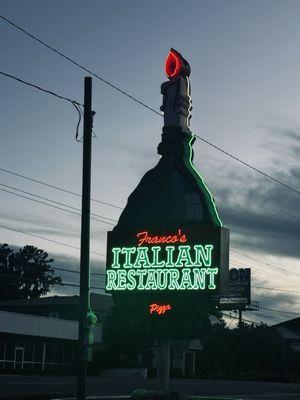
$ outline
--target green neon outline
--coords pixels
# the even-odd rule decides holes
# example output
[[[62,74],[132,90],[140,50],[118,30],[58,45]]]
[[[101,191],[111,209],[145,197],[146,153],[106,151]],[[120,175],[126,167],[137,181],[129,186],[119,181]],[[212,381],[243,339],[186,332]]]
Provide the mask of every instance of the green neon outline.
[[[121,254],[125,254],[125,261],[123,265],[122,263],[123,268],[132,268],[133,266],[132,262],[131,261],[131,255],[135,253],[137,248],[135,247],[121,247]]]
[[[117,271],[118,281],[116,286],[118,291],[119,290],[122,291],[127,289],[127,271],[123,269]]]
[[[117,272],[114,270],[109,269],[109,270],[106,271],[106,290],[118,290],[116,285],[115,282],[117,276]]]
[[[159,253],[161,253],[162,247],[160,246],[154,246],[150,248],[153,254],[153,260],[152,267],[155,268],[165,267],[166,261],[164,260],[159,261]]]
[[[119,247],[115,247],[111,250],[113,254],[113,262],[111,266],[111,268],[120,268],[120,264],[119,260],[120,256],[119,258],[121,252],[121,248]]]
[[[173,268],[174,266],[174,256],[175,246],[166,246],[165,248],[167,255],[167,260],[165,262],[165,267],[168,268]]]
[[[160,270],[156,270],[157,280],[157,290],[166,290],[168,287],[168,273],[164,273],[169,271],[164,269],[158,269]],[[165,279],[165,284],[163,285],[161,285],[161,277],[164,277]]]
[[[180,290],[180,286],[178,282],[178,278],[179,280],[180,278],[179,270],[177,269],[171,269],[169,270],[168,270],[170,278],[168,288],[168,290]],[[175,280],[176,278],[176,282]]]
[[[212,209],[214,214],[220,227],[223,227],[223,224],[220,218],[212,195],[202,177],[193,164],[192,155],[193,155],[192,142],[194,141],[195,135],[192,131],[191,134],[192,136],[188,143],[189,147],[189,164],[194,172],[195,172],[200,180],[206,195],[205,197],[208,197],[208,200],[210,204],[208,208],[211,209],[212,206]]]
[[[143,291],[145,290],[144,279],[145,275],[146,277],[147,271],[148,270],[141,269],[137,269],[136,272],[136,276],[138,276],[138,280],[137,282],[136,289],[139,290]]]
[[[183,267],[182,272],[180,279],[181,279],[180,286],[180,290],[194,290],[194,286],[191,281],[191,274],[193,270],[190,268],[184,268]],[[188,286],[186,286],[184,285],[188,282],[183,282],[184,280],[186,281],[187,279],[187,277],[189,281]]]
[[[215,282],[215,278],[217,277],[219,270],[218,268],[207,268],[206,273],[208,276],[209,274],[209,285],[206,287],[210,290],[215,290],[216,288]]]
[[[127,282],[130,282],[126,284],[126,289],[129,291],[135,290],[137,287],[137,281],[134,276],[135,274],[135,270],[133,269],[131,269],[127,271]],[[133,286],[130,286],[131,285]]]
[[[133,268],[151,268],[152,266],[152,262],[151,264],[149,258],[148,254],[149,248],[145,246],[146,247],[137,247],[136,250],[136,258],[134,263],[133,264]],[[140,259],[141,257],[142,256],[145,258]],[[140,264],[142,263],[143,265]]]
[[[190,268],[194,266],[194,264],[192,261],[190,253],[191,249],[191,246],[189,245],[181,245],[183,246],[178,246],[178,249],[179,253],[177,257],[177,259],[174,265],[176,267],[190,267]],[[183,255],[183,251],[185,251],[185,257],[182,261]]]
[[[141,291],[154,291],[169,290],[174,291],[207,290],[211,291],[217,289],[216,280],[219,272],[219,268],[183,268],[181,275],[178,269],[165,269],[164,268],[147,270],[142,269],[132,270],[134,269],[127,270],[123,269],[113,270],[112,269],[107,271],[106,290],[111,291],[132,291],[136,290]],[[164,284],[161,284],[163,279]]]
[[[157,278],[157,274],[155,269],[151,269],[147,271],[146,282],[144,286],[145,288],[145,290],[158,290]]]
[[[204,268],[193,268],[194,280],[194,284],[193,286],[194,290],[205,290],[206,288],[206,269]]]
[[[200,267],[204,265],[206,267],[210,267],[212,262],[212,254],[214,247],[212,244],[207,244],[203,246],[204,245],[197,245],[197,244],[193,246],[193,248],[195,252],[195,256],[194,267],[197,266],[197,267],[200,266]],[[205,260],[205,252],[206,250],[209,254],[208,261]],[[203,264],[201,261],[202,258]],[[199,254],[199,258],[198,256]]]

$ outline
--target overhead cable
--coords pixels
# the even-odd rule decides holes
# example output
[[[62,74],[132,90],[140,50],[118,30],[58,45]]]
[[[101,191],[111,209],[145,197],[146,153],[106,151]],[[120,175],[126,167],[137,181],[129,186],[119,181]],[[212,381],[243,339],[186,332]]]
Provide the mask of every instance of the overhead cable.
[[[66,193],[74,195],[81,198],[81,195],[77,193],[70,191],[54,185],[49,184],[21,174],[15,172],[10,170],[6,169],[0,167],[0,171],[37,183]],[[257,258],[246,254],[231,248],[230,250],[235,253],[258,262],[265,265],[276,268],[285,272],[296,275],[300,275],[299,273],[285,269],[278,265],[270,263],[260,260]],[[74,208],[66,204],[58,202],[29,192],[24,191],[24,193],[27,193],[35,197],[41,198],[48,201],[52,202],[69,207],[70,208]],[[114,204],[106,202],[96,199],[91,199],[95,202],[119,209],[123,209],[123,208]],[[96,214],[92,214],[98,217],[104,218],[113,222],[116,222],[116,220],[100,215]],[[21,190],[8,185],[5,185],[0,183],[0,185],[8,187],[16,190],[21,191]],[[233,261],[238,264],[242,264],[243,262]],[[264,271],[264,273],[268,274],[268,271]],[[78,212],[79,210],[74,207]]]
[[[18,193],[15,193],[6,189],[0,188],[0,191],[6,192],[6,193],[10,194],[38,203],[57,209],[70,213],[77,216],[81,216],[81,210],[63,203],[61,203],[54,201],[53,202],[56,203],[61,204],[67,207],[72,208],[79,211],[80,212],[75,212],[55,205],[46,203],[42,201],[22,195]],[[114,224],[111,222],[100,220],[96,218],[91,217],[92,220],[113,226]],[[95,215],[101,218],[103,218],[116,222],[118,221],[111,219],[107,217],[101,217],[100,215],[91,213],[91,215]],[[30,194],[32,197],[36,195],[32,194],[29,192],[23,191],[19,189],[13,189]],[[45,198],[44,199],[50,202],[51,202],[53,201],[52,200]],[[44,197],[38,196],[35,197],[38,197],[42,198]],[[8,185],[4,185],[4,186],[9,187]],[[1,182],[0,185],[2,185]]]
[[[42,87],[24,80],[11,74],[6,73],[2,71],[0,71],[1,75],[15,80],[21,83],[36,89],[50,95],[55,96],[55,97],[66,101],[72,104],[76,110],[78,115],[78,121],[76,127],[76,133],[75,135],[77,140],[79,128],[82,117],[82,112],[81,105],[82,107],[84,106],[77,101],[76,101],[64,96],[58,94],[50,90],[43,88]]]
[[[260,306],[260,310],[261,309],[269,311],[278,313],[283,314],[291,314],[300,315],[300,313],[296,312],[289,311],[283,310],[273,309],[265,307]]]
[[[195,134],[196,137],[210,146],[221,152],[231,158],[247,167],[256,172],[260,174],[278,184],[298,194],[300,194],[300,190],[297,189],[272,176],[259,169],[248,163],[228,152],[224,150],[218,146],[198,135]]]
[[[50,184],[24,175],[7,169],[3,168],[0,167],[0,171],[25,179],[44,186],[52,188],[65,193],[70,194],[77,197],[82,197],[82,195],[78,193],[62,188],[61,187]],[[123,208],[117,205],[110,203],[91,198],[91,201],[108,206],[119,209],[123,209]]]
[[[261,286],[251,285],[251,287],[259,289],[274,291],[281,292],[286,292],[291,293],[300,294],[300,291],[296,291],[285,289],[272,288]]]
[[[0,273],[0,277],[5,279],[18,280],[22,283],[23,282],[33,282],[33,280],[28,278],[24,278],[23,276],[20,276],[5,274]],[[62,281],[63,282],[58,282],[51,285],[52,286],[63,286],[78,287],[79,289],[80,285],[79,284],[75,284]],[[105,289],[104,287],[90,286],[90,289],[102,290],[106,290]]]
[[[80,250],[80,247],[68,244],[58,241],[51,239],[46,238],[42,236],[38,235],[19,229],[15,228],[0,224],[0,228],[6,229],[26,235],[41,239],[49,242],[61,245],[67,247],[75,249]],[[89,252],[91,253],[102,257],[105,257],[105,255],[94,251]]]
[[[257,259],[256,257],[250,256],[244,253],[242,253],[239,251],[235,250],[231,248],[231,251],[237,254],[241,255],[245,257],[266,265],[269,266],[279,269],[285,272],[293,274],[298,275],[300,276],[300,274],[296,272],[285,269],[278,265],[264,261]]]
[[[11,74],[6,73],[2,71],[0,71],[0,74],[4,76],[8,77],[17,81],[21,83],[39,90],[43,92],[51,95],[63,100],[65,100],[73,104],[75,103],[76,105],[83,106],[82,104],[77,101],[74,100],[64,96],[58,94],[50,90],[43,88],[42,87],[32,83],[24,80]]]
[[[118,87],[91,70],[55,48],[41,39],[31,33],[11,20],[7,18],[0,14],[0,18],[15,28],[19,30],[45,47],[49,49],[60,56],[86,72],[87,72],[120,93],[124,95],[159,116],[163,117],[163,114],[152,107],[149,106],[145,103],[134,96],[123,90]],[[218,146],[200,136],[195,134],[196,137],[200,140],[238,162],[269,179],[285,188],[294,192],[295,193],[300,194],[300,190],[296,189],[280,180],[244,161],[230,153],[224,150]]]
[[[129,98],[133,101],[141,105],[147,109],[160,116],[163,115],[153,108],[149,106],[134,96],[121,89],[107,80],[70,57],[67,56],[63,53],[52,46],[31,33],[7,18],[1,15],[0,14],[0,18],[8,23],[12,26],[21,31],[26,35],[38,42],[45,47],[49,49],[61,57],[70,62],[74,65],[85,71],[112,88],[122,94]]]

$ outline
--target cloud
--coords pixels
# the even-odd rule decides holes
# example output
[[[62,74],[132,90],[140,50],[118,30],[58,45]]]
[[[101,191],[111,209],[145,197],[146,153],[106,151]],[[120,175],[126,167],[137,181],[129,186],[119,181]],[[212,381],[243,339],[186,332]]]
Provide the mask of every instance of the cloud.
[[[12,228],[23,230],[33,234],[44,235],[48,235],[62,237],[66,237],[79,238],[80,234],[80,227],[79,223],[76,228],[72,225],[65,222],[65,220],[60,220],[58,225],[56,220],[52,218],[46,218],[42,216],[38,216],[33,214],[26,214],[10,213],[6,213],[0,212],[0,220],[7,221],[9,222],[9,226]],[[19,223],[17,226],[10,223],[11,221]],[[59,225],[59,228],[56,227]]]
[[[286,138],[292,139],[292,141],[295,141],[300,143],[300,131],[299,129],[285,128],[277,129],[277,130],[280,134]]]
[[[52,264],[52,268],[60,268],[56,270],[56,275],[62,277],[62,282],[67,285],[62,286],[56,285],[51,289],[51,293],[48,295],[75,295],[79,293],[79,287],[73,286],[68,286],[67,284],[74,285],[79,285],[80,273],[79,275],[80,267],[80,262],[79,258],[72,257],[59,254],[51,254],[51,257],[55,260]],[[100,289],[104,289],[105,271],[105,260],[99,261],[91,260],[90,264],[91,278],[91,291],[94,292],[101,293]],[[65,271],[61,271],[60,269],[69,270],[70,272]],[[102,275],[94,275],[94,273]]]
[[[300,258],[300,248],[299,244],[300,230],[300,199],[298,194],[256,173],[243,168],[237,168],[237,164],[228,163],[224,162],[219,170],[221,174],[215,179],[217,205],[225,225],[231,229],[231,237],[233,245],[250,251]],[[285,155],[283,167],[279,172],[281,180],[300,190],[300,167],[295,164],[295,154],[289,154],[284,150],[291,147],[293,143],[300,141],[300,134],[294,131],[281,129],[278,134],[280,138],[280,147]],[[277,151],[272,157],[273,163],[275,166],[282,153]],[[283,132],[291,140],[287,142],[282,141]],[[275,171],[269,173],[276,177]]]

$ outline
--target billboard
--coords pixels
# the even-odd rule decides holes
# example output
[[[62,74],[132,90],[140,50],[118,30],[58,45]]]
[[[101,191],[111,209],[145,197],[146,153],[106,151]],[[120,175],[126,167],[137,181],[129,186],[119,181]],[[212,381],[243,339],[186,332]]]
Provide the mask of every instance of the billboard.
[[[233,268],[229,270],[228,297],[233,298],[245,299],[245,304],[250,305],[251,303],[251,268]]]

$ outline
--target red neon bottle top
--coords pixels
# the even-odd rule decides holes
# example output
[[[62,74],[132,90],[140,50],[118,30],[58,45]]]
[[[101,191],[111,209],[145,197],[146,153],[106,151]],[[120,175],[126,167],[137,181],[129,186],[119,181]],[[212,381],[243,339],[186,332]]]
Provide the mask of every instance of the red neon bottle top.
[[[174,49],[172,47],[166,59],[165,64],[165,72],[169,79],[174,78],[175,78],[179,76],[180,75],[184,77],[186,76],[190,76],[190,67],[189,63],[185,60],[181,54]]]
[[[180,56],[172,49],[171,49],[166,59],[165,64],[165,72],[168,77],[171,78],[177,77],[179,75],[182,65],[182,61]]]

